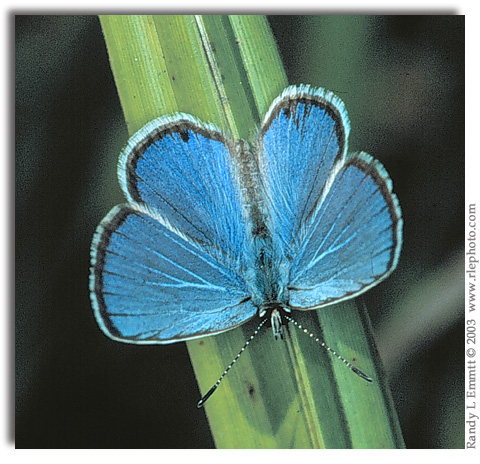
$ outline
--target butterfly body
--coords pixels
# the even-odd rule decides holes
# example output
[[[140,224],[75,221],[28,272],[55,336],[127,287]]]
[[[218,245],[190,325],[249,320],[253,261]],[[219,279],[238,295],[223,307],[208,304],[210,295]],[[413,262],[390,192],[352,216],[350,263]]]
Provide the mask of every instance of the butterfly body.
[[[287,88],[272,104],[254,142],[233,141],[216,127],[185,114],[163,117],[149,123],[132,137],[119,159],[119,180],[128,202],[113,208],[98,227],[92,245],[90,288],[95,316],[102,330],[113,339],[130,343],[168,343],[210,335],[234,328],[256,315],[270,317],[275,338],[281,337],[284,314],[296,310],[316,309],[358,295],[387,277],[397,265],[401,246],[402,222],[400,208],[389,177],[382,165],[365,153],[347,154],[349,123],[343,103],[329,91],[300,86]]]

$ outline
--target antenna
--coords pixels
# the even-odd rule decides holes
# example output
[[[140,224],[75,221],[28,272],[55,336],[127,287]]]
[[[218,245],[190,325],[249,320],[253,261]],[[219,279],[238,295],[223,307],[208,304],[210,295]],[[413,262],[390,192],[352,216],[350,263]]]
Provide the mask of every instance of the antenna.
[[[359,369],[354,366],[348,361],[332,349],[307,329],[302,327],[296,320],[284,313],[283,317],[294,324],[299,329],[312,338],[328,351],[341,361],[352,371],[367,382],[373,382],[373,380]],[[236,356],[226,368],[215,384],[210,389],[197,403],[197,407],[200,409],[215,391],[223,379],[240,357],[250,343],[259,332],[268,319],[266,316],[261,322]]]
[[[228,365],[223,373],[212,387],[200,400],[197,404],[197,408],[201,408],[212,394],[213,394],[221,382],[228,372],[239,358],[246,348],[258,333],[267,320],[269,318],[265,317],[261,322],[254,332],[246,342],[240,351],[229,365]]]
[[[283,315],[288,321],[293,323],[297,328],[301,330],[311,338],[312,338],[328,351],[341,361],[350,369],[356,374],[360,377],[368,382],[373,382],[373,380],[359,369],[354,366],[348,361],[332,349],[307,329],[302,327],[303,326],[289,316],[285,314]]]

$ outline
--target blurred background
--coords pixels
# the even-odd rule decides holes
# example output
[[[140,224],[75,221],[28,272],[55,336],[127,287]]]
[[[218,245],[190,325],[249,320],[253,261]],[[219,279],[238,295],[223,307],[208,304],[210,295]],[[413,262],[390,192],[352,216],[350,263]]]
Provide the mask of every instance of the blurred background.
[[[128,137],[97,16],[12,16],[15,40],[15,304],[15,371],[15,392],[12,384],[11,437],[19,448],[210,448],[214,446],[204,412],[195,408],[199,393],[185,345],[137,346],[112,342],[99,331],[91,309],[88,289],[89,249],[95,228],[112,206],[124,201],[116,176],[117,157]],[[291,84],[307,83],[333,90],[345,103],[351,120],[350,150],[365,150],[383,163],[390,174],[404,214],[404,244],[399,266],[390,278],[364,295],[374,326],[380,354],[384,362],[407,448],[464,448],[464,373],[463,350],[464,260],[464,16],[273,16],[269,17]]]

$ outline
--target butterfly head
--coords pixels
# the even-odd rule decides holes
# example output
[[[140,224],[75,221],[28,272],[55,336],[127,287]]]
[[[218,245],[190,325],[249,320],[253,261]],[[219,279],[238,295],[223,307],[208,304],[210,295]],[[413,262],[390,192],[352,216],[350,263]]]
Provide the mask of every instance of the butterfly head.
[[[283,326],[289,322],[285,317],[286,313],[290,314],[291,312],[290,308],[283,303],[275,302],[263,303],[259,309],[258,314],[260,318],[265,319],[269,319],[271,324],[272,329],[275,339],[283,339]]]

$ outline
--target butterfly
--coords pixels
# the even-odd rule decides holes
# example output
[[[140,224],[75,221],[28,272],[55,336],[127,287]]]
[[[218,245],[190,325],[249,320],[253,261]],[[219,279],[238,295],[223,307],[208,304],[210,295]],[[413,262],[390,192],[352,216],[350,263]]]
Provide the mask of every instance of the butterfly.
[[[253,142],[235,141],[213,125],[186,114],[161,117],[149,123],[132,136],[119,158],[117,177],[128,202],[114,207],[101,222],[95,232],[91,248],[90,292],[95,317],[102,331],[112,339],[135,344],[170,343],[216,334],[235,328],[257,315],[264,321],[270,319],[275,337],[280,337],[292,311],[316,309],[357,296],[384,280],[397,266],[402,242],[402,217],[398,200],[392,189],[392,183],[383,165],[364,152],[348,153],[349,121],[344,103],[330,91],[303,85],[288,87],[273,101]]]

